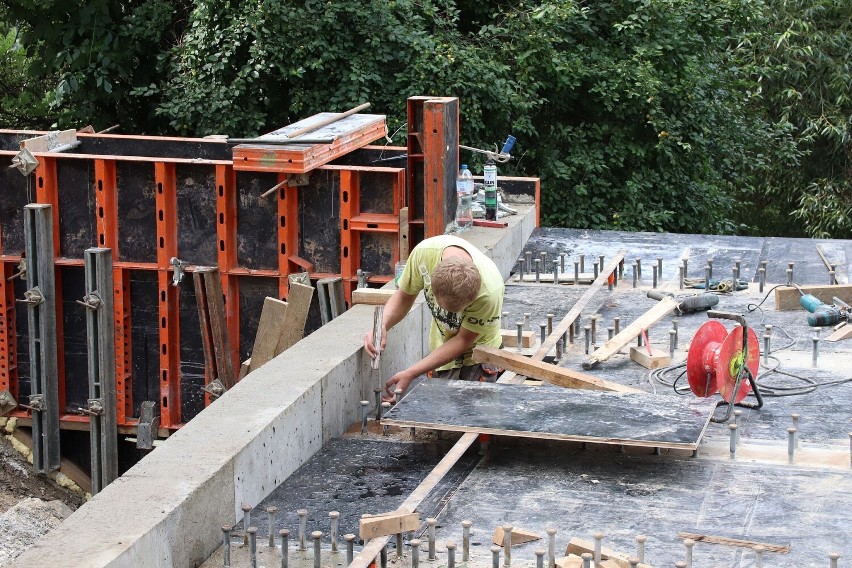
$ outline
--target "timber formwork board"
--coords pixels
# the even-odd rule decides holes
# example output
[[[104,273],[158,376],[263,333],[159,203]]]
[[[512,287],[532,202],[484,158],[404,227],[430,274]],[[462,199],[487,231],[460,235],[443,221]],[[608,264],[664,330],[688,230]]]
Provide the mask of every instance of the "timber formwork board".
[[[23,206],[30,202],[51,204],[54,228],[60,415],[64,428],[86,426],[86,377],[83,307],[76,303],[84,295],[83,250],[95,246],[111,248],[113,257],[116,390],[117,423],[123,428],[136,425],[143,400],[158,400],[162,428],[175,429],[204,408],[207,379],[191,273],[175,287],[173,256],[185,262],[188,273],[196,266],[219,267],[233,366],[248,357],[264,296],[287,299],[289,274],[307,271],[312,279],[342,275],[347,299],[356,285],[358,268],[367,271],[373,284],[389,282],[399,255],[399,212],[405,205],[405,161],[387,164],[392,167],[365,165],[324,165],[311,172],[306,187],[283,185],[269,197],[261,195],[287,178],[285,173],[235,169],[228,144],[218,140],[80,134],[80,147],[65,153],[36,153],[40,166],[28,177],[5,167],[0,174],[0,271],[0,385],[22,401],[31,393],[25,310],[15,308],[27,285],[16,275],[23,250]],[[0,155],[12,160],[21,141],[43,133],[0,131]],[[26,420],[28,413],[16,410],[14,415]]]
[[[522,385],[498,384],[433,379],[422,381],[385,415],[382,422],[389,425],[464,432],[474,432],[521,437],[691,450],[697,448],[715,407],[714,400],[642,393],[621,393],[567,389],[545,386],[533,387]]]

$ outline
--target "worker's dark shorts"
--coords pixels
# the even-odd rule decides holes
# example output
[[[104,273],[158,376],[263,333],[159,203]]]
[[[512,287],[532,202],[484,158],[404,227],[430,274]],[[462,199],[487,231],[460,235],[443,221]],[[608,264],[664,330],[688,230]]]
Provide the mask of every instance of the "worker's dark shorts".
[[[476,364],[458,368],[440,371],[434,371],[431,377],[444,379],[470,381],[491,382],[496,382],[498,375],[498,370],[495,366],[487,364]]]

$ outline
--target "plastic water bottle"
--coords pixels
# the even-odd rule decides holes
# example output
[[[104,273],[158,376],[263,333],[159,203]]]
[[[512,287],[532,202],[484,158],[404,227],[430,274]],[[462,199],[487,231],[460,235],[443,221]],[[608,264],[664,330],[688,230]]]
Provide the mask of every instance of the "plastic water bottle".
[[[498,219],[497,204],[497,170],[496,165],[493,161],[489,160],[484,167],[484,194],[486,214],[484,219],[495,221]]]
[[[472,199],[474,184],[472,174],[467,165],[462,165],[457,181],[457,189],[458,201],[456,215],[456,223],[457,231],[461,232],[471,227],[473,222]]]

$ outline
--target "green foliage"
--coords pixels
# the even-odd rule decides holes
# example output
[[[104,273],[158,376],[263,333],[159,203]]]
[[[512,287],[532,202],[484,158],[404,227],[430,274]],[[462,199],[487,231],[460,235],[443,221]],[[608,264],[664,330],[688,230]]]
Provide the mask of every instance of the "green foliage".
[[[388,114],[390,132],[404,126],[406,97],[426,94],[458,96],[461,101],[461,137],[465,145],[490,148],[511,133],[518,137],[517,160],[501,166],[501,173],[539,175],[543,183],[542,205],[545,223],[564,226],[683,232],[742,232],[846,236],[852,232],[850,166],[850,68],[852,5],[848,0],[610,0],[511,0],[499,4],[466,0],[45,0],[34,6],[26,0],[6,0],[0,19],[17,24],[32,62],[31,75],[55,86],[48,98],[60,124],[107,126],[120,121],[125,132],[250,136],[271,130],[317,112],[345,109],[370,100],[373,112]],[[478,171],[480,155],[462,157]]]
[[[49,106],[43,91],[43,84],[28,73],[30,62],[25,51],[17,41],[18,31],[15,27],[7,26],[5,30],[0,30],[0,77],[0,124],[5,128],[35,129],[48,127],[50,123],[48,116]]]
[[[133,93],[134,89],[158,80],[158,57],[163,48],[175,44],[182,31],[181,23],[190,0],[171,2],[167,0],[46,0],[36,3],[26,0],[6,0],[9,21],[22,26],[21,41],[32,58],[31,74],[36,77],[52,77],[54,73],[59,74],[48,97],[59,126],[80,126],[89,123],[100,129],[119,122],[124,132],[136,132],[150,128],[149,107],[159,102]]]
[[[755,186],[752,197],[757,207],[780,233],[821,237],[852,238],[852,73],[849,63],[852,46],[852,4],[846,0],[779,0],[767,3],[751,33],[744,38],[745,54],[751,56],[743,62],[759,81],[761,97],[753,112],[787,133],[788,140],[773,152],[776,159],[766,170],[766,174]]]

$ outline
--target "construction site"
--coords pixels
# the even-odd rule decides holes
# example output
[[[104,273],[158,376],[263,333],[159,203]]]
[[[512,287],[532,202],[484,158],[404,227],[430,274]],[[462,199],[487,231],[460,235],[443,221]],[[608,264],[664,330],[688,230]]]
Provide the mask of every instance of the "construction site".
[[[408,99],[406,145],[388,145],[386,116],[367,112],[319,113],[254,139],[149,137],[78,131],[41,132],[0,130],[0,151],[8,163],[0,175],[0,402],[6,435],[29,459],[20,476],[73,481],[79,501],[5,559],[9,566],[373,568],[561,568],[843,566],[852,558],[852,291],[849,278],[852,241],[582,230],[540,226],[541,180],[497,174],[498,214],[460,231],[457,221],[459,170],[474,151],[499,164],[512,150],[479,150],[460,145],[459,98],[418,96]],[[432,313],[421,292],[404,318],[382,337],[383,308],[397,292],[400,271],[418,243],[452,232],[494,262],[504,282],[500,348],[476,345],[473,360],[500,369],[495,383],[419,377],[388,400],[385,381],[429,355]],[[387,345],[374,360],[365,350],[365,336]],[[488,190],[488,180],[474,174],[477,194]]]

